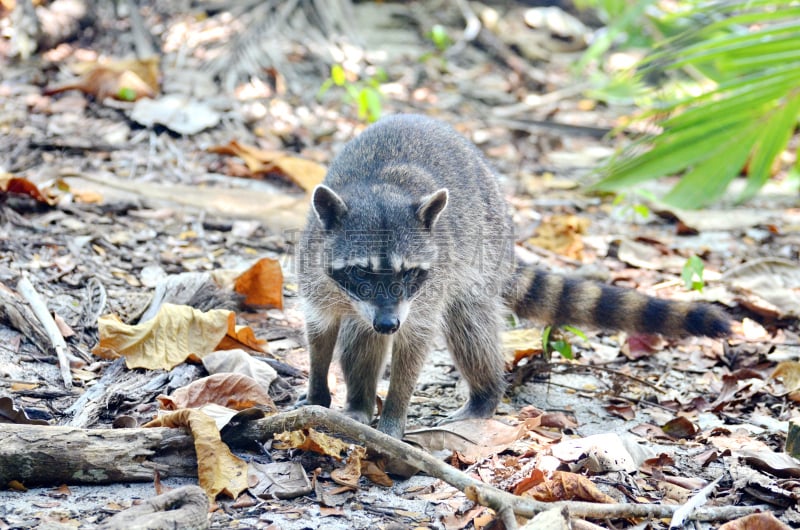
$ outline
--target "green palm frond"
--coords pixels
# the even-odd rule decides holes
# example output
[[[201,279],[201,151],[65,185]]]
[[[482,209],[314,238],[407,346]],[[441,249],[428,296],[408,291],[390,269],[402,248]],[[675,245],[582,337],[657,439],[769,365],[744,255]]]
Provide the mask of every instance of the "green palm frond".
[[[665,41],[641,64],[640,74],[689,68],[694,75],[702,74],[708,81],[706,90],[701,95],[659,102],[645,117],[657,119],[661,132],[641,138],[608,163],[603,172],[605,177],[593,187],[602,190],[618,190],[666,175],[681,175],[681,181],[663,198],[669,203],[686,207],[700,207],[719,199],[731,182],[747,167],[747,183],[738,200],[750,199],[769,179],[774,161],[786,148],[795,129],[800,111],[800,3],[786,0],[728,0],[695,5],[690,11],[674,15],[691,18],[693,28]]]

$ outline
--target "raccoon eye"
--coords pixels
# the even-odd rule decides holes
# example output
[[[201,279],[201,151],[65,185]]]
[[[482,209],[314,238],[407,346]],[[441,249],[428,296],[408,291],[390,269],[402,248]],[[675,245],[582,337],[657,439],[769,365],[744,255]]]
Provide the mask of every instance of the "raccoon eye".
[[[412,282],[416,280],[423,280],[427,274],[426,270],[419,268],[411,268],[403,271],[403,280],[406,282]]]
[[[370,274],[370,270],[365,267],[361,266],[354,266],[351,273],[355,279],[359,280],[363,280],[367,279],[368,275]]]

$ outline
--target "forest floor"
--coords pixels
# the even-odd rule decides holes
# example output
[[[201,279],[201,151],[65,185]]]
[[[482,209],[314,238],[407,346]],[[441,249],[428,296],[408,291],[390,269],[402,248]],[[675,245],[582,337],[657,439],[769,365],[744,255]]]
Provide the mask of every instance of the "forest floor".
[[[559,25],[557,11],[540,11],[547,25],[528,27],[521,7],[498,17],[505,26],[443,53],[425,35],[432,20],[459,36],[463,22],[455,3],[357,3],[353,23],[361,45],[336,47],[343,65],[378,65],[315,97],[327,77],[302,45],[266,43],[283,54],[285,71],[264,69],[227,93],[206,69],[208,50],[242,26],[240,20],[222,13],[181,13],[156,2],[143,2],[144,25],[159,43],[161,96],[177,97],[179,114],[112,99],[106,81],[84,76],[78,90],[53,91],[54,86],[75,82],[78,61],[97,67],[99,56],[120,61],[137,47],[128,16],[104,13],[66,42],[23,61],[0,59],[0,285],[5,307],[0,313],[0,423],[66,425],[84,429],[108,428],[124,419],[135,429],[158,414],[158,399],[208,374],[200,363],[110,372],[113,361],[92,354],[100,338],[98,316],[110,314],[134,324],[159,286],[183,273],[203,273],[231,279],[265,257],[282,264],[282,309],[236,309],[236,318],[267,345],[252,347],[278,371],[269,393],[279,412],[288,411],[305,386],[307,363],[291,250],[308,208],[306,193],[336,153],[366,126],[347,90],[373,97],[378,89],[382,114],[418,112],[447,121],[480,147],[496,167],[513,212],[519,252],[542,267],[633,288],[664,298],[705,301],[723,306],[735,320],[733,337],[724,340],[660,338],[584,330],[586,338],[562,331],[575,359],[543,355],[541,326],[520,321],[504,335],[510,388],[494,420],[420,431],[408,438],[482,481],[525,496],[554,499],[681,505],[692,499],[707,507],[760,505],[787,525],[800,525],[800,463],[783,452],[800,390],[800,206],[777,182],[745,206],[728,202],[697,212],[657,206],[627,192],[620,200],[581,191],[592,171],[626,139],[613,131],[633,107],[611,106],[586,96],[571,69],[583,53],[591,28]],[[236,452],[251,463],[300,462],[315,490],[287,500],[259,496],[255,482],[235,500],[219,495],[210,512],[211,528],[339,529],[354,528],[497,528],[492,513],[438,478],[421,475],[380,486],[362,476],[353,488],[334,481],[332,471],[344,465],[329,456],[267,443],[261,452]],[[0,471],[0,528],[96,528],[111,515],[168,488],[198,481],[164,472],[149,482],[96,484],[49,482],[47,475],[20,482]],[[464,388],[441,340],[437,342],[412,400],[408,429],[432,427],[464,401]],[[39,293],[65,333],[73,387],[66,387],[54,350],[36,321],[25,326],[9,315],[24,276]],[[668,518],[588,518],[603,528],[669,528]],[[703,291],[687,291],[680,275],[689,256],[700,256],[705,266]],[[118,389],[99,400],[84,393],[101,383]],[[346,391],[336,371],[333,408],[341,408]],[[553,485],[554,470],[560,470],[569,494]],[[648,186],[648,192],[666,192],[670,182]],[[718,527],[718,522],[696,522],[697,528]],[[694,495],[711,484],[704,501]]]

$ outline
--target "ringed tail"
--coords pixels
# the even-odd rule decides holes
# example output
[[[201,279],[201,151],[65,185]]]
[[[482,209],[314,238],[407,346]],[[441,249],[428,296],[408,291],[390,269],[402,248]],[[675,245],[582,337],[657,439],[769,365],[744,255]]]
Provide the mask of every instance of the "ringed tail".
[[[658,333],[668,336],[705,336],[717,338],[727,336],[731,334],[730,319],[723,310],[706,303],[674,301],[649,296],[632,289],[607,285],[588,280],[563,276],[538,269],[523,267],[517,270],[506,287],[504,297],[513,311],[521,317],[553,325],[572,325],[639,333],[654,334]]]

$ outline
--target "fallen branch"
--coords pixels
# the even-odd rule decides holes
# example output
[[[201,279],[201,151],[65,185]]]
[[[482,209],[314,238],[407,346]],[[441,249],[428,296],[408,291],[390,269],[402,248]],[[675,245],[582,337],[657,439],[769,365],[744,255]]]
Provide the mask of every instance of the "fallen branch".
[[[56,353],[60,371],[64,384],[66,388],[72,388],[73,384],[68,355],[67,345],[55,321],[49,311],[46,304],[26,275],[24,274],[19,281],[16,288],[29,304],[34,314],[42,325]]]
[[[481,482],[439,460],[428,453],[362,424],[340,413],[318,406],[309,406],[246,423],[223,431],[223,441],[234,447],[251,446],[254,442],[262,443],[272,438],[274,434],[285,431],[321,426],[336,434],[340,434],[387,456],[390,461],[395,460],[448,483],[462,491],[473,501],[501,513],[510,509],[518,515],[529,517],[548,509],[566,507],[572,517],[621,518],[635,517],[670,518],[680,506],[652,504],[603,504],[584,502],[563,502],[549,503],[516,496]],[[695,511],[688,519],[704,521],[736,518],[755,512],[759,507],[733,506],[701,508]]]
[[[99,484],[152,481],[155,469],[164,476],[197,477],[197,467],[193,438],[179,429],[154,428],[120,429],[82,429],[70,427],[14,424],[3,424],[0,430],[0,489],[14,479],[27,486],[69,484]]]

